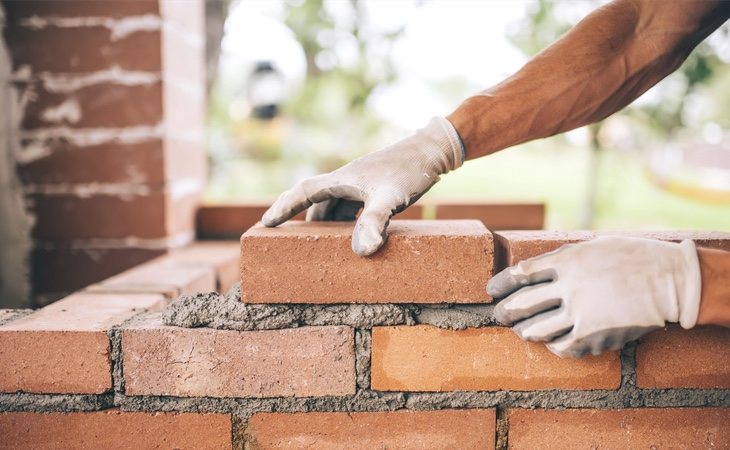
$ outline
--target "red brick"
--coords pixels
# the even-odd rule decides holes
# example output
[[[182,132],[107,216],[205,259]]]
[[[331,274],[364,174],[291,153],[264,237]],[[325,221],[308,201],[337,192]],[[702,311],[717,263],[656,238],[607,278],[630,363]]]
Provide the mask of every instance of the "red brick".
[[[438,203],[436,207],[435,219],[473,219],[480,220],[489,230],[538,230],[543,228],[545,215],[545,205],[541,203],[537,204],[499,204],[477,203]]]
[[[689,330],[685,330],[678,326],[670,326],[666,329],[655,331],[642,338],[636,352],[636,363],[637,385],[642,388],[730,388],[730,329],[717,326],[702,326]]]
[[[34,16],[47,17],[107,17],[120,18],[131,16],[154,14],[159,13],[158,2],[147,0],[105,0],[101,2],[97,0],[34,0],[32,1],[11,1],[4,5],[9,22],[14,22]]]
[[[354,330],[347,327],[307,327],[281,330],[237,332],[204,328],[190,329],[162,326],[158,318],[151,317],[124,330],[122,340],[125,385],[127,395],[167,395],[189,397],[281,397],[340,396],[355,394]]]
[[[481,449],[494,448],[495,438],[495,410],[481,410],[398,411],[394,412],[282,413],[263,413],[254,415],[249,421],[246,430],[248,444],[257,449],[298,449],[302,448],[333,449],[433,449]]]
[[[68,449],[139,449],[164,448],[219,449],[231,448],[232,427],[230,414],[124,412],[116,410],[94,412],[44,413],[20,412],[0,413],[0,436],[3,436],[0,448],[17,449],[61,448]]]
[[[86,291],[104,293],[150,293],[161,294],[170,299],[174,299],[181,295],[192,294],[200,292],[216,291],[216,276],[215,269],[209,265],[192,266],[181,264],[176,264],[173,258],[163,256],[147,263],[135,267],[89,287]]]
[[[260,221],[264,213],[270,205],[269,201],[260,203],[232,204],[204,204],[199,207],[196,220],[198,236],[202,238],[209,238],[220,239],[222,238],[238,240],[243,233]],[[304,220],[305,216],[305,212],[301,212],[291,220]]]
[[[643,409],[594,410],[588,409],[548,410],[532,410],[518,409],[509,411],[509,447],[517,449],[556,448],[565,449],[605,449],[710,448],[730,448],[730,408],[672,408],[658,409],[648,408]]]
[[[390,223],[388,242],[375,254],[366,258],[358,256],[351,250],[352,223],[338,222],[289,222],[272,229],[258,225],[248,230],[241,238],[242,300],[252,303],[340,303],[345,302],[368,303],[438,303],[442,302],[465,303],[490,302],[484,287],[492,273],[492,259],[493,251],[491,235],[479,221],[396,221]]]
[[[10,322],[0,327],[0,392],[20,391],[42,393],[96,394],[106,392],[112,388],[110,346],[107,330],[143,310],[161,308],[163,297],[156,295],[127,295],[123,296],[75,294],[30,315]]]
[[[636,230],[634,231],[569,231],[565,232],[551,231],[500,231],[495,233],[495,238],[498,249],[504,256],[504,264],[513,265],[522,260],[554,250],[565,244],[579,242],[593,239],[599,236],[613,235],[618,236],[630,236],[663,240],[675,242],[679,242],[685,239],[693,239],[697,246],[730,251],[730,233],[722,232],[698,231],[646,231]]]
[[[403,326],[399,327],[374,327],[372,333],[372,386],[374,390],[391,391],[460,391],[481,390],[485,391],[508,390],[521,391],[551,389],[577,390],[600,389],[617,389],[620,384],[620,360],[616,352],[579,359],[562,359],[549,352],[543,344],[522,341],[509,328],[495,327],[460,330],[447,330],[429,326]]]
[[[26,146],[41,146],[48,149],[49,155],[18,165],[18,172],[24,184],[75,184],[108,183],[146,184],[152,186],[161,186],[165,181],[183,178],[173,171],[166,174],[167,163],[163,164],[163,140],[152,139],[138,143],[122,144],[117,142],[86,146],[76,146],[62,140],[52,140],[44,142],[26,142]]]
[[[63,248],[35,248],[32,253],[32,284],[36,294],[58,292],[74,292],[94,283],[100,282],[123,271],[166,253],[166,249],[120,248],[91,248],[75,249]]]
[[[226,292],[239,280],[239,259],[240,249],[237,242],[198,241],[181,249],[172,252],[169,257],[176,264],[181,266],[198,267],[208,267],[213,269],[216,275],[216,287],[219,292]]]
[[[102,83],[85,86],[68,93],[55,93],[46,91],[39,83],[33,83],[33,95],[25,108],[22,126],[24,130],[57,126],[66,126],[74,128],[119,128],[135,126],[155,126],[159,124],[163,115],[162,92],[162,81],[150,84],[136,85],[124,85],[112,83]],[[70,107],[76,109],[77,115],[73,116],[57,114],[59,107],[68,112]]]
[[[112,40],[111,29],[101,26],[73,27],[49,27],[38,29],[10,25],[5,27],[4,34],[15,70],[25,66],[30,69],[33,75],[41,72],[64,73],[85,73],[105,70],[114,67],[131,71],[141,71],[160,72],[162,68],[161,35],[160,30],[148,31],[137,31],[117,40]]]

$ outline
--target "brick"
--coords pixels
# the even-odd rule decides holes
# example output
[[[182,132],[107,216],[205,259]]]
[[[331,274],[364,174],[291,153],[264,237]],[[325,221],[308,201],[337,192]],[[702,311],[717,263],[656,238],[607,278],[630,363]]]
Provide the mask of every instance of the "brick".
[[[717,326],[703,326],[688,330],[672,325],[666,329],[655,331],[643,337],[636,351],[636,367],[637,385],[642,388],[730,388],[730,329]]]
[[[495,448],[495,411],[491,409],[481,410],[398,411],[393,412],[279,413],[262,413],[254,415],[249,421],[246,430],[248,444],[257,449],[297,449],[310,447],[320,449],[424,449],[430,448],[435,449],[480,449]]]
[[[102,83],[81,87],[69,93],[56,93],[46,91],[40,83],[33,83],[34,94],[27,103],[21,127],[26,130],[57,126],[67,126],[73,128],[119,128],[135,126],[156,126],[163,115],[162,82],[137,85],[126,85],[111,83]],[[198,121],[202,125],[203,119]]]
[[[395,221],[389,225],[389,239],[382,249],[372,256],[365,258],[355,255],[351,249],[352,223],[338,222],[289,222],[272,229],[258,225],[248,230],[241,239],[242,300],[252,303],[340,303],[344,302],[367,303],[437,303],[442,302],[465,303],[490,302],[484,287],[492,273],[492,261],[493,251],[491,235],[479,221]]]
[[[15,71],[21,68],[29,68],[32,75],[43,72],[60,73],[86,73],[104,70],[114,67],[131,71],[139,71],[160,72],[162,68],[161,34],[159,30],[134,32],[114,41],[111,29],[101,26],[71,27],[49,27],[37,29],[11,25],[4,28],[4,35]]]
[[[660,409],[648,408],[643,409],[594,410],[588,409],[546,410],[515,409],[509,412],[509,447],[517,449],[546,448],[574,449],[623,448],[639,449],[674,448],[730,448],[730,408],[666,408]]]
[[[158,2],[146,0],[105,0],[101,3],[97,0],[35,0],[31,1],[11,1],[4,4],[8,21],[14,22],[34,16],[47,17],[105,17],[120,18],[140,15],[159,14]]]
[[[435,218],[448,220],[461,219],[473,219],[480,220],[489,230],[538,230],[543,228],[545,216],[545,205],[541,203],[533,204],[526,203],[522,204],[498,204],[476,203],[438,203],[436,207]]]
[[[44,413],[22,412],[0,413],[0,436],[4,436],[0,444],[0,449],[32,449],[47,448],[80,449],[144,449],[159,448],[232,449],[232,427],[230,414],[137,412],[124,412],[117,410],[92,412]]]
[[[171,252],[169,257],[174,263],[183,267],[209,267],[216,273],[216,289],[220,292],[226,292],[239,280],[239,261],[240,249],[237,242],[198,241],[181,249]]]
[[[495,233],[496,246],[499,252],[503,254],[501,258],[503,264],[511,266],[522,260],[554,250],[565,244],[580,242],[593,239],[599,236],[629,236],[656,239],[675,242],[679,242],[684,239],[693,239],[697,246],[730,251],[730,233],[724,232],[700,231],[647,231],[636,230],[632,231],[569,231],[565,232],[551,231],[500,231]]]
[[[163,141],[159,139],[152,139],[137,143],[121,144],[117,142],[86,146],[76,146],[59,138],[43,142],[25,142],[26,147],[42,147],[48,149],[48,155],[18,165],[18,173],[24,184],[75,184],[108,183],[145,184],[152,186],[161,186],[165,181],[184,178],[178,174],[183,170],[166,172],[167,166],[163,159]]]
[[[187,397],[284,397],[337,396],[355,394],[354,329],[347,327],[306,327],[291,329],[264,331],[228,331],[205,328],[191,329],[162,326],[158,317],[149,317],[143,322],[131,326],[123,331],[122,343],[125,385],[127,395],[169,395]]]
[[[32,251],[32,283],[36,294],[59,292],[74,292],[94,283],[100,282],[119,273],[166,253],[166,249],[120,248],[86,248],[76,249],[64,247],[52,248],[37,248]]]
[[[156,295],[127,295],[123,296],[75,294],[34,313],[0,326],[0,392],[64,393],[73,394],[98,394],[112,389],[110,347],[107,330],[145,309],[160,309],[163,297]]]
[[[200,292],[216,291],[216,276],[215,269],[209,265],[192,266],[181,264],[176,264],[173,258],[163,256],[147,263],[135,267],[87,288],[88,292],[107,293],[150,293],[161,294],[170,299],[174,299],[182,295],[192,294]]]
[[[446,330],[428,326],[401,326],[397,327],[374,327],[372,333],[372,367],[371,382],[373,389],[385,391],[463,391],[480,390],[487,391],[506,390],[521,391],[551,389],[578,390],[603,389],[616,389],[620,386],[621,370],[618,353],[614,352],[598,356],[589,356],[580,360],[559,358],[548,351],[542,343],[523,342],[509,328],[495,327],[460,330]]]
[[[264,213],[270,205],[269,201],[260,203],[251,203],[241,204],[237,203],[223,204],[209,204],[201,205],[197,211],[196,222],[197,233],[199,237],[207,239],[234,239],[238,240],[243,233],[260,221]],[[304,220],[305,216],[305,212],[301,212],[291,220]]]

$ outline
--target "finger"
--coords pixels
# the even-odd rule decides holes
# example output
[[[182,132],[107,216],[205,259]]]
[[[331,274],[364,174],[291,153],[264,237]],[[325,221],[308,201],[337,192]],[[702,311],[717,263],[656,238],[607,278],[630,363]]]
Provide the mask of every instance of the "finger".
[[[289,190],[282,193],[274,203],[264,214],[262,218],[263,224],[268,227],[276,226],[284,222],[315,203],[321,202],[336,197],[329,188],[332,184],[330,174],[324,174],[302,180]]]
[[[550,281],[554,281],[556,277],[555,267],[558,261],[559,254],[574,245],[569,243],[554,251],[535,257],[524,260],[513,266],[505,269],[500,272],[491,279],[487,286],[487,293],[494,298],[502,298],[512,293],[525,286]]]
[[[571,332],[546,344],[546,348],[554,354],[562,358],[581,358],[589,353],[590,347],[579,341],[576,337],[573,332]]]
[[[516,322],[529,318],[535,315],[556,307],[561,304],[561,300],[555,284],[551,283],[524,287],[500,302],[495,309],[495,318],[504,325],[511,325]]]
[[[364,208],[356,223],[353,233],[352,244],[352,248],[354,252],[361,256],[366,256],[370,255],[379,249],[384,243],[387,237],[387,233],[386,229],[395,208],[388,202],[375,200],[365,201]]]
[[[513,330],[521,339],[529,341],[549,341],[568,332],[572,329],[573,325],[572,321],[563,308],[559,308],[543,313],[517,323],[513,326]]]

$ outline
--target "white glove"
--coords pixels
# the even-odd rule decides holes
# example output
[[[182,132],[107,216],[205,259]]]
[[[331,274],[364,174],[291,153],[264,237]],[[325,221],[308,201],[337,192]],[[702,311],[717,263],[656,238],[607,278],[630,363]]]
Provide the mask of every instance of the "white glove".
[[[303,180],[281,195],[262,217],[263,224],[270,227],[279,225],[313,204],[307,215],[307,220],[354,220],[359,208],[364,207],[353,230],[352,250],[363,257],[372,254],[384,244],[387,236],[386,229],[391,217],[416,201],[447,172],[462,166],[464,158],[464,150],[457,132],[447,119],[435,116],[428,124],[413,135],[379,151],[363,156],[332,172]]]
[[[647,239],[623,237],[602,237],[592,241],[564,246],[553,252],[523,261],[499,273],[488,283],[487,292],[495,298],[508,297],[500,302],[495,309],[496,319],[506,325],[513,325],[513,330],[523,339],[530,341],[545,341],[549,350],[559,356],[579,358],[588,353],[596,355],[605,351],[618,350],[627,342],[638,338],[649,331],[664,326],[666,322],[679,322],[685,328],[692,328],[697,321],[701,292],[701,279],[699,261],[694,243],[690,239],[678,244]]]

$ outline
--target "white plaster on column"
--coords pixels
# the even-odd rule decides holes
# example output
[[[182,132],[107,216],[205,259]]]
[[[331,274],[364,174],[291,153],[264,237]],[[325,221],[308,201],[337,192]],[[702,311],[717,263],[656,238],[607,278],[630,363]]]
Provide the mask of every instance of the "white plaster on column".
[[[52,122],[61,123],[63,122],[76,123],[80,120],[82,116],[80,104],[76,99],[70,98],[58,105],[46,108],[40,115],[43,120],[47,122]]]
[[[111,40],[116,41],[126,37],[131,34],[142,31],[154,31],[162,29],[162,21],[160,17],[152,14],[145,14],[147,15],[133,16],[121,18],[95,17],[46,17],[32,16],[26,19],[20,20],[20,25],[26,27],[34,29],[41,29],[49,27],[68,28],[91,27],[103,27],[108,28],[111,32]]]

